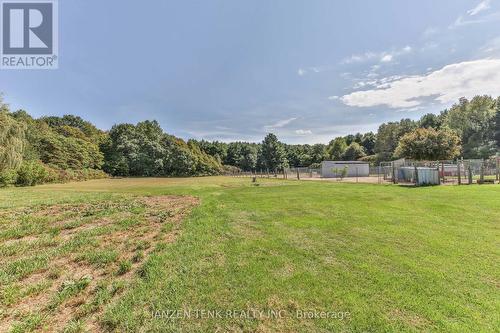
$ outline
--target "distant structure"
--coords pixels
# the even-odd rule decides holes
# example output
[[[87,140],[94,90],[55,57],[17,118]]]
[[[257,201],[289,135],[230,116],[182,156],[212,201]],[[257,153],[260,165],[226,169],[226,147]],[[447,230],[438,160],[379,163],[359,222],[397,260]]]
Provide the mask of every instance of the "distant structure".
[[[338,178],[342,176],[342,172],[344,169],[346,170],[345,177],[369,177],[369,163],[357,161],[323,161],[321,164],[321,177],[326,178]]]

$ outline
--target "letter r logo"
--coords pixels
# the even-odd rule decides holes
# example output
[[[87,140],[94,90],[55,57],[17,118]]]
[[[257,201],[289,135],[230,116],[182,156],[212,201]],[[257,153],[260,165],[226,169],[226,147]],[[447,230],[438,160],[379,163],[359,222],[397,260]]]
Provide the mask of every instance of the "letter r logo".
[[[50,2],[28,2],[6,1],[2,3],[2,30],[3,54],[14,54],[18,55],[35,54],[40,55],[53,53],[53,4]]]

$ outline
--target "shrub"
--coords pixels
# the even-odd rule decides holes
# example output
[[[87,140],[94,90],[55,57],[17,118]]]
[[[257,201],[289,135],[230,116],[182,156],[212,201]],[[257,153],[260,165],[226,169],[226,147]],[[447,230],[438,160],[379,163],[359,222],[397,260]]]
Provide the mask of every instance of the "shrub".
[[[37,161],[24,161],[20,167],[17,171],[17,178],[15,184],[18,186],[33,186],[45,182],[46,176],[47,176],[47,172],[44,166],[41,162]]]
[[[235,166],[228,165],[224,165],[223,168],[223,174],[229,175],[243,171],[241,169]]]
[[[15,170],[11,169],[9,170],[5,170],[1,172],[0,173],[0,187],[4,187],[15,183],[17,178],[17,173]]]
[[[336,177],[340,177],[341,180],[347,176],[348,170],[347,166],[346,166],[342,168],[332,168],[332,172],[334,173]]]

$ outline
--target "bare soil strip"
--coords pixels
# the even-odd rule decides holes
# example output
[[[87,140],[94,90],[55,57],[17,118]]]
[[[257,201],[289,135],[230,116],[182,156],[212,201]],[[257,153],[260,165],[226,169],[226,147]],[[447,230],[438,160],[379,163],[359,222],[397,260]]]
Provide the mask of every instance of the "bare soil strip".
[[[180,231],[180,222],[199,202],[198,198],[187,196],[157,196],[153,197],[136,197],[131,199],[93,203],[56,205],[1,212],[0,235],[0,255],[1,259],[0,278],[0,333],[12,330],[53,332],[68,329],[97,332],[102,331],[98,319],[106,305],[114,301],[140,273],[143,262],[159,243],[174,242]]]

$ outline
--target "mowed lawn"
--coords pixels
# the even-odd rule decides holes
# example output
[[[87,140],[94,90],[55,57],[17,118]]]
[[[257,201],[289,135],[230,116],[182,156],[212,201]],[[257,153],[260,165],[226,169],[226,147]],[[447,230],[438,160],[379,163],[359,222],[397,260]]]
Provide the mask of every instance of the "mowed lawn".
[[[289,181],[260,179],[254,185],[249,178],[208,177],[184,179],[120,179],[0,190],[0,322],[17,332],[36,330],[147,332],[396,332],[406,331],[487,332],[500,331],[500,185],[446,186],[417,188],[381,185]],[[72,266],[73,279],[68,278],[65,271],[53,267],[57,262]],[[33,305],[39,299],[44,300],[36,312]],[[305,312],[314,318],[302,318]],[[79,275],[78,266],[86,272]]]

